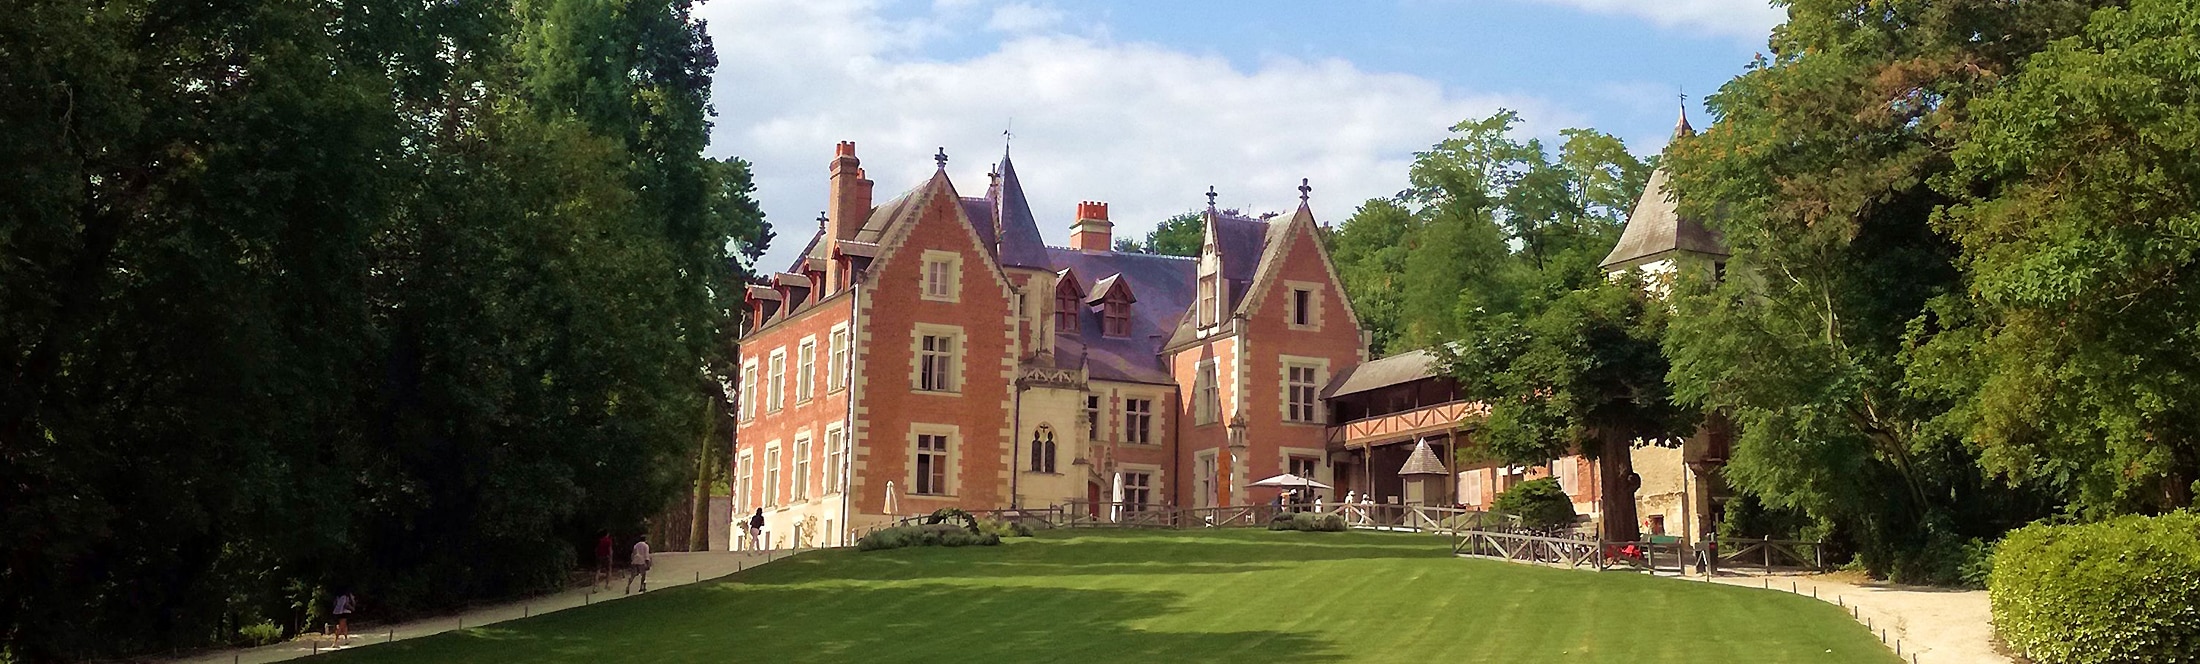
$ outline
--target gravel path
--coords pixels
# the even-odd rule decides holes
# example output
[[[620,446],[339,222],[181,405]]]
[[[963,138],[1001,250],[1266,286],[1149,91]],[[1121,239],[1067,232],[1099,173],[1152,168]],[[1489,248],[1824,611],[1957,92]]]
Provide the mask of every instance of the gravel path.
[[[608,592],[590,588],[580,588],[508,603],[482,606],[454,615],[391,625],[385,624],[357,630],[345,646],[335,647],[325,638],[305,638],[257,648],[214,651],[173,660],[182,664],[257,664],[290,660],[330,651],[431,635],[633,596],[622,593],[624,577],[615,578]],[[783,560],[797,552],[773,551],[658,553],[649,576],[653,590],[712,579],[776,560]]]
[[[1882,632],[1891,649],[1898,643],[1903,661],[1918,664],[2010,664],[2012,660],[1998,652],[1994,645],[1987,591],[1901,585],[1820,575],[1776,575],[1721,575],[1715,582],[1810,595],[1848,608],[1858,621],[1867,623],[1877,635]]]

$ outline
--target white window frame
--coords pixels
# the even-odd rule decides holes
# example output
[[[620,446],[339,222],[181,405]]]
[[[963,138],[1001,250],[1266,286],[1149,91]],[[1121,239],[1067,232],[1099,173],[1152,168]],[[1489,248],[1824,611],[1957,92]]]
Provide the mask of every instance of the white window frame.
[[[912,357],[910,371],[910,386],[912,391],[921,394],[960,394],[963,383],[963,367],[966,356],[966,338],[961,327],[926,324],[917,324],[912,331],[911,342]],[[945,338],[950,347],[944,352],[946,366],[940,373],[940,379],[944,381],[945,385],[933,385],[927,390],[926,361],[927,357],[941,357],[940,351],[925,349],[926,338]]]
[[[742,382],[740,398],[741,406],[741,420],[754,420],[757,412],[757,404],[761,399],[762,395],[757,391],[759,386],[759,367],[757,358],[749,358],[742,364]]]
[[[780,495],[778,490],[781,476],[779,465],[781,458],[781,448],[778,440],[767,444],[765,452],[762,494],[760,506],[769,509],[775,508],[779,505],[778,500]]]
[[[962,256],[954,252],[938,250],[925,250],[920,264],[919,289],[923,300],[942,302],[959,302]]]
[[[1199,361],[1195,368],[1195,405],[1196,415],[1195,424],[1214,424],[1220,421],[1219,414],[1221,410],[1219,360],[1211,358]]]
[[[1324,358],[1279,355],[1278,372],[1279,395],[1278,416],[1285,424],[1298,425],[1321,425],[1323,405],[1319,393],[1321,387],[1330,379],[1328,359]],[[1303,412],[1294,412],[1294,406],[1302,404],[1294,402],[1294,387],[1305,387],[1310,401],[1304,403],[1308,408]],[[1294,382],[1292,375],[1292,369],[1313,369],[1312,382]]]
[[[955,459],[960,440],[957,429],[953,427],[921,424],[912,426],[908,439],[909,457],[908,492],[913,496],[953,496],[958,479],[956,470]],[[920,443],[927,437],[938,437],[943,444],[941,450],[920,449]],[[936,470],[937,481],[925,476],[920,482],[920,470]],[[919,462],[922,455],[936,455],[939,460]],[[929,486],[935,483],[941,486]]]
[[[803,338],[798,347],[796,364],[795,393],[797,403],[806,403],[813,398],[815,391],[816,357],[816,341],[814,336]]]
[[[1285,281],[1285,298],[1286,322],[1288,329],[1314,331],[1321,329],[1326,302],[1324,297],[1325,289],[1321,282]],[[1307,292],[1307,310],[1304,314],[1307,322],[1302,324],[1297,321],[1300,313],[1297,301],[1297,292]]]
[[[845,431],[842,426],[837,424],[826,427],[825,442],[824,494],[834,494],[844,491],[842,470],[845,463],[846,444]]]
[[[1219,450],[1206,450],[1195,454],[1195,502],[1198,507],[1215,507],[1219,496]]]
[[[844,389],[849,366],[850,354],[849,329],[846,323],[832,326],[829,336],[827,389],[828,393],[837,392]]]
[[[811,466],[810,457],[812,439],[808,433],[801,433],[795,437],[793,446],[792,469],[790,476],[790,503],[800,503],[808,500],[808,489]]]
[[[1150,445],[1160,444],[1154,432],[1158,427],[1154,405],[1158,400],[1148,395],[1126,395],[1122,403],[1123,419],[1122,442],[1127,444]],[[1145,411],[1133,411],[1132,402],[1145,402]],[[1144,428],[1134,427],[1135,418],[1143,418]]]
[[[766,404],[767,413],[781,411],[785,406],[787,357],[786,349],[782,347],[772,351],[768,359],[769,373],[767,381],[768,398]]]
[[[735,484],[734,488],[737,513],[751,511],[761,505],[756,502],[756,489],[752,485],[755,479],[754,466],[754,451],[741,451],[737,458]]]

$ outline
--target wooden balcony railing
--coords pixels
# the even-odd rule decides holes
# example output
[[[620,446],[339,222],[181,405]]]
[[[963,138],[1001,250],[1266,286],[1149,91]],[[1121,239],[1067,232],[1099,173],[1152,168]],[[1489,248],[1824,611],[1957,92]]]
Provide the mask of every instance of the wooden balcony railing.
[[[1489,408],[1481,402],[1469,401],[1455,401],[1401,412],[1356,420],[1328,428],[1326,432],[1330,447],[1340,449],[1363,447],[1373,444],[1410,440],[1416,436],[1451,430],[1463,423],[1485,417]]]

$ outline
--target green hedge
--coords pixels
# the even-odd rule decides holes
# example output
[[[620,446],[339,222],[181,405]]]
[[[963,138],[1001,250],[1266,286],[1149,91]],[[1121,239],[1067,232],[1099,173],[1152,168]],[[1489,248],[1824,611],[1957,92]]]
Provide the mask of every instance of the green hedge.
[[[1289,530],[1329,532],[1342,532],[1348,529],[1343,518],[1336,514],[1320,514],[1308,512],[1278,514],[1270,523],[1269,529],[1278,531]]]
[[[998,545],[1001,540],[999,536],[988,533],[979,533],[963,526],[951,524],[925,524],[892,527],[872,532],[859,540],[857,546],[858,551],[870,551],[919,546],[944,546],[949,547]]]
[[[1499,494],[1493,502],[1494,511],[1519,517],[1525,526],[1540,529],[1564,527],[1572,524],[1576,518],[1571,497],[1567,495],[1557,479],[1547,477],[1521,482]]]
[[[2200,514],[2183,512],[2159,517],[2132,516],[2098,523],[2060,526],[2033,525],[2009,533],[1995,552],[1988,580],[1994,625],[2004,642],[2039,664],[2200,664]]]

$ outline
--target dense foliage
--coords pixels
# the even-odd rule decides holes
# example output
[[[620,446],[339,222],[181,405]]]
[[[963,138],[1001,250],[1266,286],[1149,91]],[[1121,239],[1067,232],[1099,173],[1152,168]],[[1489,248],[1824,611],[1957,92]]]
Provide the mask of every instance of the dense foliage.
[[[1114,249],[1118,251],[1189,257],[1199,255],[1204,239],[1204,217],[1202,212],[1195,210],[1177,214],[1163,220],[1141,240],[1137,238],[1121,238],[1116,240]]]
[[[1571,526],[1577,517],[1571,498],[1566,494],[1557,479],[1545,477],[1518,483],[1498,495],[1491,506],[1498,513],[1519,518],[1522,526],[1533,529],[1544,530]]]
[[[2132,516],[2081,525],[2033,525],[2011,532],[1995,551],[1989,583],[1993,620],[1998,636],[2025,657],[2040,664],[2189,664],[2200,661],[2200,513],[2178,512],[2158,517]]]
[[[1523,291],[1534,288],[1540,271],[1579,272],[1579,254],[1594,252],[1600,258],[1617,237],[1628,207],[1641,192],[1650,170],[1649,164],[1632,156],[1617,138],[1589,130],[1567,130],[1554,158],[1539,139],[1519,140],[1513,135],[1519,116],[1508,111],[1452,126],[1452,136],[1419,154],[1409,172],[1409,188],[1397,197],[1368,200],[1329,235],[1331,255],[1362,322],[1373,334],[1374,351],[1379,355],[1429,347],[1465,336],[1465,328],[1482,315],[1516,311]]]
[[[1274,531],[1341,532],[1349,530],[1343,515],[1333,513],[1297,512],[1277,513],[1270,521],[1268,529]]]
[[[40,662],[232,641],[264,620],[294,629],[341,587],[384,616],[561,585],[581,543],[601,528],[630,532],[694,481],[689,463],[721,393],[710,373],[725,362],[738,271],[766,239],[743,162],[704,159],[713,50],[685,0],[530,0],[243,2],[33,0],[12,5],[0,30],[0,331],[0,529],[1,654]]]
[[[2055,485],[2085,514],[2147,513],[2192,506],[2200,488],[2200,347],[2200,93],[2200,5],[2184,1],[2150,0],[2096,13],[2082,33],[2056,41],[2026,61],[2024,71],[1972,103],[1973,124],[1954,153],[1954,168],[1935,183],[1957,201],[1935,223],[1958,245],[1965,292],[1937,300],[1934,312],[1949,331],[1932,337],[1922,355],[1931,362],[1912,371],[1918,383],[1956,396],[1964,404],[1937,423],[1974,441],[1986,470],[2019,481]]]
[[[1738,432],[1726,478],[1769,508],[1805,512],[1851,545],[1869,570],[1907,580],[1955,581],[1977,543],[2053,510],[2058,498],[2049,476],[1992,477],[1964,423],[1974,402],[1960,387],[1978,375],[1940,347],[1951,334],[1975,339],[1982,331],[1964,328],[1973,287],[1964,271],[1972,250],[1936,229],[1936,214],[1986,188],[1959,171],[1954,155],[1977,130],[1979,98],[2024,77],[2029,56],[2081,26],[2093,3],[2075,1],[1909,0],[1875,3],[1865,12],[1852,2],[1797,0],[1771,41],[1772,52],[1707,100],[1719,121],[1698,137],[1677,142],[1666,154],[1682,206],[1724,233],[1734,278],[1716,287],[1701,283],[1678,299],[1668,344],[1675,393],[1683,400],[1732,417]]]
[[[983,533],[965,526],[948,523],[930,523],[889,527],[875,531],[859,539],[856,548],[860,551],[872,551],[921,546],[959,547],[964,546],[991,546],[1000,544],[1001,537],[993,533]]]

